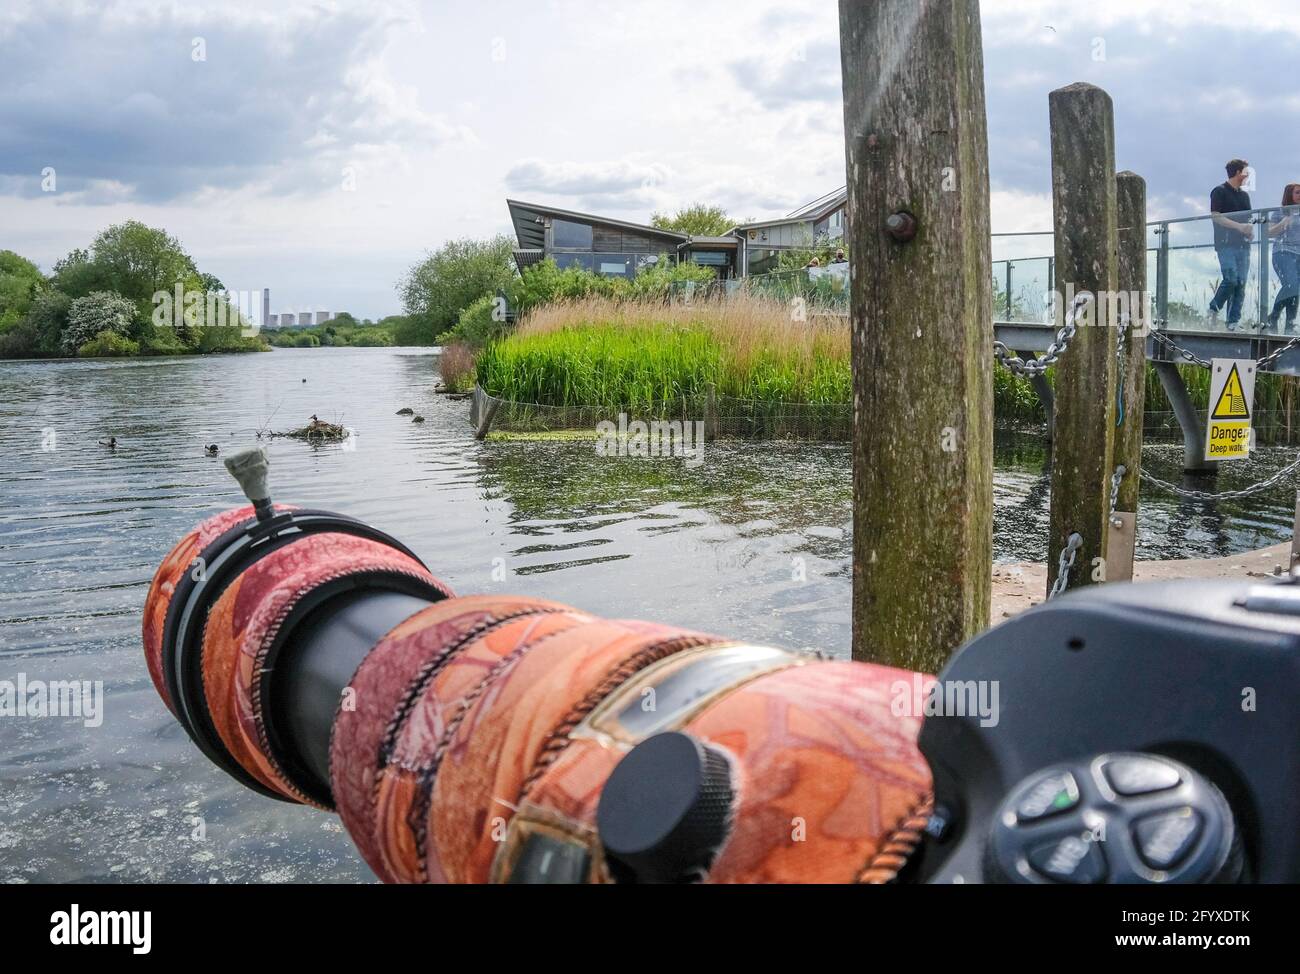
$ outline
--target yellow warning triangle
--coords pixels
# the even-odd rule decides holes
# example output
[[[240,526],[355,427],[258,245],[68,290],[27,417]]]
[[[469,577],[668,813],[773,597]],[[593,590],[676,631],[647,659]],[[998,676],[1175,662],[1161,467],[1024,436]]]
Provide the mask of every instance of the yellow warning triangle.
[[[1249,409],[1238,373],[1237,367],[1234,363],[1219,398],[1211,414],[1211,419],[1239,419],[1244,420],[1250,418]]]

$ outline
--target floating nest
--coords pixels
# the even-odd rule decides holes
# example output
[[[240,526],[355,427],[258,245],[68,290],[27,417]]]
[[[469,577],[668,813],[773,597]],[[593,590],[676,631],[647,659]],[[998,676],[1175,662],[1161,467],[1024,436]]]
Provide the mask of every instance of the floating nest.
[[[264,435],[270,438],[286,437],[305,441],[313,444],[334,443],[343,442],[351,436],[350,430],[342,426],[314,419],[307,425],[297,429],[279,432],[268,432]]]

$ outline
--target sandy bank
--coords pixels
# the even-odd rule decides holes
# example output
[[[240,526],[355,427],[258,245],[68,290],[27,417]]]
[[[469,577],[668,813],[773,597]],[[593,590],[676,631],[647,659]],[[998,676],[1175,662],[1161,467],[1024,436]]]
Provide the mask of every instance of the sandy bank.
[[[1135,566],[1135,581],[1260,577],[1273,574],[1279,568],[1285,570],[1289,562],[1290,542],[1222,558],[1155,561],[1138,561]],[[1046,590],[1046,564],[1014,563],[994,566],[991,620],[993,624],[1043,602]]]

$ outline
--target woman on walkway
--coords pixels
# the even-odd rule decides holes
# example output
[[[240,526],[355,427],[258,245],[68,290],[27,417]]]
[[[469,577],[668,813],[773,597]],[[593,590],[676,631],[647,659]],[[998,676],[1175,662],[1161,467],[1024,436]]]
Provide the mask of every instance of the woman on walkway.
[[[1300,183],[1291,183],[1285,187],[1282,200],[1282,208],[1270,214],[1269,236],[1273,239],[1272,252],[1272,264],[1281,285],[1267,322],[1276,332],[1281,312],[1286,309],[1286,332],[1294,332],[1298,309],[1300,305]]]

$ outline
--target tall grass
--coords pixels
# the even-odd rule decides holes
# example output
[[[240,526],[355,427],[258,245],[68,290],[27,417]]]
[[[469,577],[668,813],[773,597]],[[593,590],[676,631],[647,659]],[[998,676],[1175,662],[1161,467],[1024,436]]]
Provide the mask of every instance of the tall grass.
[[[439,369],[443,382],[447,389],[455,392],[468,391],[474,384],[475,355],[473,349],[466,342],[454,341],[443,346],[440,358]]]
[[[849,327],[846,319],[811,315],[807,321],[792,320],[789,303],[744,294],[687,305],[590,297],[541,306],[530,313],[515,332],[479,353],[476,380],[492,395],[515,402],[567,407],[634,408],[703,396],[711,389],[717,396],[753,400],[759,403],[845,404],[852,401]],[[1265,426],[1288,439],[1300,431],[1300,379],[1261,373],[1256,380],[1255,409],[1268,417]],[[1014,423],[1042,423],[1045,411],[1028,381],[998,367],[994,371],[994,410],[997,421]],[[1201,411],[1207,407],[1209,373],[1189,365],[1182,370],[1194,403]],[[1147,413],[1165,413],[1171,409],[1154,370],[1148,367],[1145,404]]]
[[[550,304],[533,311],[513,334],[483,350],[477,362],[477,380],[490,394],[512,401],[562,406],[636,407],[703,395],[711,389],[716,395],[761,401],[823,404],[851,401],[850,341],[847,321],[836,317],[793,321],[789,304],[739,295],[728,300],[685,305],[656,302],[621,302],[599,297]]]

